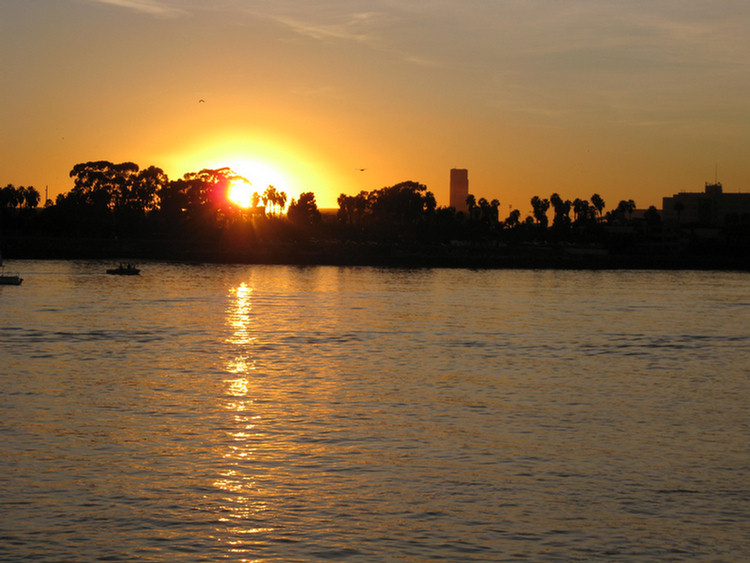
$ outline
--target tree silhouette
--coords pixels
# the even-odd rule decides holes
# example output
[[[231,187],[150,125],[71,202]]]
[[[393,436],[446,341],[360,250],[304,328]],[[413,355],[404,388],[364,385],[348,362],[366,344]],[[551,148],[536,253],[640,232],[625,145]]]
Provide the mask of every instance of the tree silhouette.
[[[591,203],[596,210],[598,214],[601,220],[603,210],[605,206],[605,202],[604,201],[599,194],[596,193],[591,196]]]
[[[630,199],[625,202],[625,206],[624,207],[629,219],[632,219],[632,215],[636,207],[634,200]]]
[[[498,223],[499,221],[499,213],[500,203],[498,199],[492,199],[490,203],[490,206],[492,210],[492,213],[491,218],[494,223]]]
[[[314,193],[310,192],[303,192],[297,201],[292,199],[287,212],[287,217],[294,223],[301,226],[313,226],[319,224],[321,220],[321,215],[316,203]]]
[[[260,199],[263,203],[264,207],[267,208],[270,206],[269,212],[273,215],[279,215],[282,213],[287,201],[287,195],[285,192],[277,190],[273,185],[269,185],[264,192]]]
[[[130,191],[133,177],[138,174],[139,168],[135,163],[129,162],[117,164],[107,161],[92,161],[76,164],[70,172],[70,176],[74,181],[74,186],[70,193],[75,195],[82,202],[93,207],[100,212],[110,211],[127,205],[131,196]]]
[[[216,169],[204,169],[198,172],[187,173],[179,180],[169,181],[160,169],[152,167],[143,172],[139,180],[144,184],[143,189],[148,193],[153,186],[157,186],[155,214],[161,220],[168,231],[174,233],[180,232],[192,238],[203,236],[211,237],[221,229],[236,221],[241,212],[228,198],[229,186],[235,182],[243,179],[227,167]]]
[[[550,206],[550,202],[547,198],[542,199],[535,195],[531,200],[534,218],[541,227],[546,229],[548,222],[548,218],[546,214]]]
[[[512,229],[517,227],[520,223],[520,218],[521,212],[517,209],[511,211],[508,217],[505,221],[505,226]]]
[[[140,171],[132,180],[126,204],[129,207],[140,212],[146,212],[153,211],[158,205],[158,194],[169,181],[167,176],[162,169],[154,166],[148,168]]]
[[[468,194],[466,201],[465,199],[468,208],[469,216],[470,218],[474,218],[474,210],[477,206],[475,196],[472,194]]]
[[[430,200],[434,198],[427,190],[425,186],[416,182],[408,181],[370,192],[368,200],[370,212],[375,223],[391,222],[402,225],[413,225],[420,220],[426,208],[431,205]]]
[[[17,190],[14,185],[8,184],[0,190],[0,208],[16,207],[17,203]]]
[[[277,207],[277,203],[278,197],[277,191],[275,187],[270,184],[266,189],[260,199],[265,202],[264,203],[266,207],[270,206],[271,212]]]
[[[574,223],[577,225],[582,225],[588,222],[590,218],[591,214],[591,207],[588,201],[577,198],[573,201]]]
[[[216,169],[203,169],[196,173],[187,173],[182,178],[188,182],[188,195],[189,203],[194,210],[201,209],[205,210],[218,211],[226,210],[230,205],[228,198],[228,190],[231,183],[242,178],[227,167]]]
[[[25,203],[26,207],[31,208],[36,208],[38,205],[41,198],[39,192],[32,186],[27,187],[24,195],[25,199]]]
[[[485,222],[489,220],[490,216],[490,206],[489,202],[486,198],[482,197],[477,201],[478,209],[478,217],[481,221]]]
[[[431,191],[427,191],[424,195],[424,209],[428,216],[433,216],[437,207],[437,203],[433,193]]]
[[[344,224],[362,226],[365,214],[368,204],[369,194],[365,191],[361,191],[355,196],[349,196],[343,193],[338,197],[337,201],[339,208],[337,215],[338,220]]]
[[[568,200],[564,200],[555,192],[550,198],[550,202],[554,210],[553,227],[558,231],[564,231],[570,228],[570,219],[569,215],[571,207],[571,202]]]
[[[339,207],[337,217],[342,224],[356,226],[361,229],[367,227],[372,236],[386,239],[414,237],[419,229],[423,229],[434,220],[436,205],[434,195],[423,185],[416,182],[408,181],[369,192],[362,191],[356,196],[341,194],[337,200]]]
[[[279,209],[279,213],[281,213],[285,207],[288,198],[287,194],[283,191],[277,191],[277,205]]]
[[[158,202],[158,213],[165,225],[172,230],[176,228],[188,215],[190,211],[190,181],[183,179],[170,181],[157,190]]]
[[[12,184],[8,184],[4,188],[0,189],[0,207],[5,208],[14,208],[19,207],[36,208],[40,200],[40,193],[32,186],[26,187],[22,186],[16,187]]]
[[[632,219],[632,214],[636,207],[635,202],[631,199],[629,200],[621,200],[613,212],[608,214],[610,222],[625,222],[625,216],[628,215],[628,220]]]
[[[652,205],[647,210],[644,214],[644,219],[648,228],[650,232],[657,232],[661,230],[661,218],[656,207]]]

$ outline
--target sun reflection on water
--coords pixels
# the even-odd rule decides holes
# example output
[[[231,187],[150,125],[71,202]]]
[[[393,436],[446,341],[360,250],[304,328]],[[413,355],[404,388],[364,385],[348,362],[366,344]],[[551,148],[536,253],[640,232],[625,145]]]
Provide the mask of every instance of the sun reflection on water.
[[[219,520],[223,526],[216,530],[221,542],[226,544],[229,553],[244,553],[242,546],[249,544],[248,536],[273,532],[272,528],[258,526],[259,515],[268,509],[266,503],[259,499],[258,486],[252,469],[257,450],[256,442],[258,435],[256,427],[261,417],[252,410],[255,400],[251,375],[256,368],[254,359],[249,353],[254,342],[252,316],[252,302],[253,288],[244,283],[230,289],[230,304],[227,309],[226,322],[231,333],[225,342],[234,347],[234,357],[226,362],[225,371],[230,377],[224,379],[226,399],[223,406],[231,415],[227,430],[227,436],[221,456],[227,464],[212,485],[223,492],[220,509],[223,513]]]
[[[237,397],[243,397],[247,396],[249,387],[249,380],[241,376],[240,378],[232,380],[224,380],[229,384],[229,388],[227,390],[227,394]],[[229,373],[243,374],[253,368],[243,361],[239,364],[235,362],[230,362],[228,366],[227,365]]]
[[[228,322],[233,331],[232,335],[228,341],[229,343],[243,345],[250,344],[255,340],[251,335],[251,300],[253,289],[243,282],[237,287],[232,289],[231,293],[234,297],[231,309],[228,312]]]

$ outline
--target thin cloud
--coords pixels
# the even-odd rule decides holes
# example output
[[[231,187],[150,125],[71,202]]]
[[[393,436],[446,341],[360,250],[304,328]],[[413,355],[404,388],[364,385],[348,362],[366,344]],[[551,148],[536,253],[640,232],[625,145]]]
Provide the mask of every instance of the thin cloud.
[[[379,33],[387,24],[387,14],[367,8],[359,9],[346,4],[326,3],[310,5],[280,0],[254,2],[251,6],[234,5],[234,9],[242,11],[254,19],[269,21],[277,24],[300,36],[316,40],[341,40],[368,44],[377,42]]]
[[[366,29],[366,21],[373,15],[370,14],[351,14],[339,22],[319,22],[301,19],[280,15],[269,15],[267,18],[288,28],[296,33],[316,40],[327,39],[335,39],[367,43],[374,41],[373,34]]]
[[[350,3],[330,1],[310,8],[305,4],[292,3],[277,0],[270,2],[256,2],[252,8],[236,6],[252,18],[272,22],[300,37],[317,41],[336,41],[352,43],[399,58],[411,64],[428,67],[442,66],[433,59],[409,47],[403,45],[409,31],[415,24],[410,14],[407,18],[405,12],[397,9],[385,2],[375,3],[375,10],[369,5],[356,6]],[[403,30],[405,35],[399,36],[395,30]]]
[[[169,3],[158,0],[87,0],[89,3],[109,5],[132,10],[142,13],[161,16],[173,16],[183,14],[186,12]]]

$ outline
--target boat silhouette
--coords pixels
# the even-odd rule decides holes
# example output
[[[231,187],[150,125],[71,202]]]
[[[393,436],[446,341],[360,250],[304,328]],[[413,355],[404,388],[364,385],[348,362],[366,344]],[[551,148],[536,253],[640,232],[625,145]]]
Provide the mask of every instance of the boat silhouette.
[[[121,264],[116,268],[107,269],[105,273],[112,275],[139,275],[140,270],[131,264]]]
[[[4,272],[4,268],[2,259],[2,255],[0,252],[0,268],[2,268],[0,271],[0,285],[20,285],[23,280],[19,274],[13,275],[6,275]]]

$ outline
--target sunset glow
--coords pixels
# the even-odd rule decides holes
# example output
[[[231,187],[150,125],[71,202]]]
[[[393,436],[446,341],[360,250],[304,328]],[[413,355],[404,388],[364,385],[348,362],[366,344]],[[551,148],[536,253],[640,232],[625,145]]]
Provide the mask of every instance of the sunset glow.
[[[237,180],[231,184],[227,196],[229,200],[240,207],[247,208],[252,205],[252,197],[255,190],[251,184],[243,180]]]
[[[320,208],[335,208],[340,193],[352,195],[411,180],[426,185],[441,206],[448,205],[450,168],[468,168],[471,194],[500,202],[502,219],[514,208],[527,216],[532,196],[548,197],[555,192],[570,200],[599,193],[610,206],[632,197],[640,208],[661,204],[661,197],[702,187],[705,181],[717,179],[730,191],[750,191],[748,74],[743,72],[750,43],[750,10],[741,2],[711,3],[687,0],[684,5],[658,0],[643,6],[625,2],[495,2],[477,9],[461,3],[355,3],[257,3],[144,0],[63,0],[56,2],[0,2],[0,21],[8,22],[0,46],[12,64],[5,65],[0,148],[0,184],[32,185],[52,198],[71,189],[70,169],[79,162],[102,160],[160,167],[174,180],[201,169],[231,166],[261,194],[269,184],[293,198],[312,191]]]
[[[236,183],[233,187],[232,193],[236,192],[237,196],[242,200],[245,196],[249,197],[254,192],[261,194],[270,186],[274,186],[277,190],[284,191],[288,191],[288,183],[284,177],[277,171],[270,166],[266,164],[252,160],[233,160],[224,164],[236,173],[249,181],[250,186],[242,183]],[[235,201],[231,194],[229,198]]]
[[[261,198],[268,188],[272,187],[278,192],[285,192],[288,197],[296,197],[296,193],[291,196],[288,192],[288,182],[281,174],[271,167],[261,162],[245,159],[236,159],[222,165],[228,167],[242,178],[232,182],[226,197],[233,203],[246,209],[252,206],[254,197]],[[255,205],[259,204],[256,200]]]

